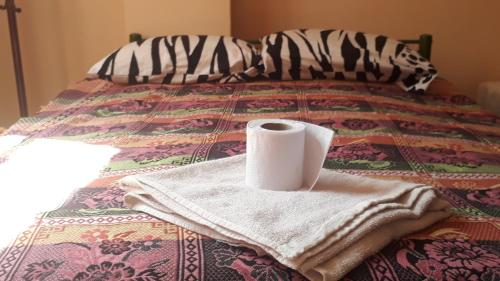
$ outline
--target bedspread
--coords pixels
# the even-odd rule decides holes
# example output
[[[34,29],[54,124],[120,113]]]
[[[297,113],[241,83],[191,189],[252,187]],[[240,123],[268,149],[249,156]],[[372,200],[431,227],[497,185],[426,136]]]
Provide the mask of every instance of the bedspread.
[[[12,243],[0,250],[0,280],[304,280],[301,275],[281,265],[268,256],[257,256],[255,252],[205,237],[172,224],[124,207],[117,181],[124,176],[240,154],[245,152],[245,126],[247,121],[258,118],[286,118],[309,122],[334,129],[336,135],[325,162],[325,167],[346,173],[419,182],[435,186],[453,207],[451,217],[424,230],[393,242],[346,276],[347,280],[500,280],[500,118],[482,110],[465,96],[445,95],[416,96],[402,92],[397,86],[368,83],[329,81],[261,82],[226,85],[200,84],[179,86],[163,85],[149,85],[122,86],[99,80],[81,81],[63,92],[33,117],[21,119],[7,131],[8,135],[22,136],[23,140],[0,154],[0,165],[7,165],[12,155],[39,140],[70,141],[90,145],[106,145],[118,150],[92,180],[72,192],[61,207],[39,214],[31,226],[22,231]],[[50,194],[52,186],[33,186]],[[2,216],[16,216],[16,210]]]

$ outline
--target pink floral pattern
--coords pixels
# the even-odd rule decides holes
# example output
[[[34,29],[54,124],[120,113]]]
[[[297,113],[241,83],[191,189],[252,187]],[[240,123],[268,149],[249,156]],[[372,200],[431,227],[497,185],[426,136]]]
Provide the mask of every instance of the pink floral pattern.
[[[435,241],[430,244],[426,244],[424,248],[429,256],[451,267],[465,268],[479,271],[483,271],[487,267],[496,267],[500,266],[500,261],[496,255],[487,251],[480,247],[464,241]]]
[[[243,142],[238,142],[223,142],[215,144],[214,147],[213,152],[208,156],[212,159],[213,158],[217,158],[233,156],[244,153],[246,150],[246,144]]]
[[[481,275],[481,277],[480,275],[481,281],[495,281],[500,280],[500,267],[496,267],[498,268],[489,268],[484,271]]]
[[[500,273],[497,231],[494,225],[498,220],[500,195],[495,180],[500,170],[500,154],[494,149],[500,142],[499,126],[500,119],[482,110],[463,97],[412,96],[398,91],[395,85],[322,81],[220,85],[204,84],[186,86],[158,85],[120,86],[100,81],[82,81],[79,92],[65,93],[32,118],[17,123],[6,133],[26,136],[25,145],[36,138],[57,138],[66,136],[75,141],[92,144],[113,146],[120,150],[95,180],[80,188],[61,208],[44,213],[35,232],[23,231],[14,245],[0,251],[0,280],[125,280],[129,281],[180,280],[306,280],[300,274],[278,263],[269,256],[259,256],[251,250],[235,247],[185,230],[179,227],[128,209],[123,204],[123,192],[117,188],[117,180],[123,176],[245,153],[245,127],[248,120],[259,118],[284,118],[303,120],[335,129],[338,134],[325,162],[325,167],[343,169],[347,172],[439,184],[441,193],[453,206],[453,219],[440,222],[421,232],[393,242],[346,276],[345,280],[367,281],[380,280],[382,275],[389,280],[466,280],[499,281]],[[1,161],[10,161],[7,153],[0,156]]]
[[[347,100],[314,100],[310,102],[310,106],[314,107],[327,109],[330,108],[347,108],[352,109],[356,108],[359,104],[355,101]]]
[[[102,254],[107,254],[120,255],[125,252],[129,251],[132,249],[130,248],[131,242],[129,241],[124,241],[123,239],[119,238],[113,238],[115,239],[107,240],[103,240],[100,246]]]
[[[222,108],[224,108],[225,104],[224,102],[216,101],[205,102],[193,101],[184,101],[182,102],[177,102],[165,104],[163,106],[163,110],[167,111],[171,111],[184,110],[190,112],[198,110],[198,111],[202,110],[211,109],[218,110]]]
[[[109,231],[108,230],[98,229],[92,229],[94,230],[90,230],[83,232],[80,236],[81,238],[89,242],[96,242],[108,239],[109,233]]]
[[[302,276],[278,263],[268,256],[258,256],[252,251],[247,249],[234,247],[224,249],[220,249],[213,251],[214,256],[216,260],[216,265],[220,267],[234,268],[246,280],[303,280]]]
[[[138,114],[150,112],[156,105],[158,103],[141,100],[130,100],[125,102],[101,107],[96,110],[96,113],[101,116],[113,116],[127,114]]]
[[[132,246],[134,248],[138,249],[142,251],[149,251],[155,249],[161,248],[160,241],[161,243],[161,239],[157,238],[152,238],[152,236],[146,236],[144,240],[135,242]]]
[[[420,260],[416,263],[416,267],[420,270],[422,274],[429,278],[433,280],[442,280],[444,275],[443,272],[447,267],[447,266],[433,259],[422,259],[424,260]]]
[[[155,146],[155,149],[153,150],[141,153],[134,157],[134,161],[139,163],[144,164],[160,161],[166,159],[167,156],[171,157],[175,156],[188,155],[191,153],[193,148],[191,144],[185,143],[180,144],[166,145],[161,145]]]
[[[238,102],[236,106],[235,112],[259,113],[272,112],[277,112],[275,111],[281,112],[296,111],[298,107],[297,106],[297,101],[290,99],[255,99],[253,100],[243,100]]]
[[[500,188],[495,188],[497,189],[487,190],[485,191],[481,190],[472,192],[467,195],[467,199],[483,204],[495,207],[500,207]]]
[[[124,191],[116,187],[114,188],[106,189],[100,192],[88,195],[83,193],[77,195],[76,201],[85,205],[88,207],[97,209],[114,208],[119,208],[123,207],[123,199]]]
[[[256,100],[249,102],[246,103],[246,107],[250,109],[273,108],[271,109],[277,108],[281,108],[285,107],[294,106],[295,102],[291,100],[275,99],[271,100]]]
[[[53,274],[64,262],[62,261],[59,262],[54,260],[45,260],[39,263],[32,263],[28,265],[24,275],[23,276],[23,280],[28,281],[33,281],[44,280],[49,276]]]
[[[342,122],[342,125],[347,128],[353,130],[369,130],[378,127],[377,123],[371,120],[359,119],[346,119],[346,120]]]
[[[460,268],[459,269],[455,268],[456,269],[449,269],[445,271],[445,276],[446,276],[445,280],[464,281],[479,281],[479,276],[468,269]],[[435,279],[438,280],[440,279]]]
[[[360,144],[356,144],[334,147],[327,155],[328,158],[339,159],[346,161],[351,161],[361,159],[361,160],[380,161],[389,159],[390,155],[385,151],[371,144],[362,143]]]
[[[427,163],[440,164],[446,164],[461,167],[475,168],[481,166],[482,164],[477,157],[473,154],[465,152],[461,152],[450,149],[442,148],[436,148],[424,147],[419,149],[420,154],[419,157],[421,157],[423,161]]]
[[[71,281],[106,281],[104,280],[116,281],[125,280],[130,281],[139,280],[158,281],[163,280],[162,278],[166,276],[166,274],[157,272],[155,269],[148,269],[144,271],[137,273],[135,269],[131,266],[121,262],[115,263],[105,261],[99,264],[93,264],[88,266],[85,271],[77,273]]]
[[[450,133],[450,129],[445,127],[440,127],[430,124],[426,123],[422,123],[411,121],[396,121],[395,123],[397,124],[399,128],[404,129],[410,131],[419,131],[423,132],[428,131],[439,133]]]
[[[453,118],[461,122],[471,123],[490,124],[500,124],[500,118],[492,114],[477,114],[473,113],[457,112],[450,112],[449,115]]]
[[[399,249],[396,255],[398,258],[398,262],[403,268],[408,269],[420,275],[425,276],[426,280],[461,280],[465,281],[472,280],[482,280],[480,281],[493,280],[500,276],[500,260],[497,254],[493,253],[486,247],[470,242],[463,240],[439,240],[424,242],[415,242],[408,240],[402,242],[403,247]]]
[[[466,96],[451,96],[449,99],[451,102],[457,105],[469,105],[476,104],[473,102],[475,101],[470,98]]]
[[[216,126],[216,120],[204,119],[196,119],[192,120],[184,120],[179,122],[164,124],[155,127],[154,132],[156,133],[181,131],[194,132],[198,129],[211,128]]]
[[[101,128],[97,126],[82,126],[78,127],[74,127],[69,129],[66,129],[63,133],[64,136],[72,136],[83,135],[97,132],[101,130]]]

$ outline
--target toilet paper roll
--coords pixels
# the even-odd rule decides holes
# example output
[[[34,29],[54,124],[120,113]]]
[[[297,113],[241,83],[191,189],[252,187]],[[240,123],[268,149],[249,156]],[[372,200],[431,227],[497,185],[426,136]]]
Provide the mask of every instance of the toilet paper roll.
[[[247,129],[246,181],[246,185],[253,188],[284,191],[291,191],[303,188],[312,189],[317,180],[334,134],[332,130],[315,125],[299,121],[280,119],[260,119],[248,122]]]

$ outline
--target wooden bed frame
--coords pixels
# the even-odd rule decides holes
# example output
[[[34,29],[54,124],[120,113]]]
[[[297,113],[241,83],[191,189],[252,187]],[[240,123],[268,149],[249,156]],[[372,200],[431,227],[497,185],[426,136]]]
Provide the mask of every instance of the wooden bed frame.
[[[421,34],[418,39],[404,39],[400,41],[408,45],[418,45],[418,49],[417,49],[420,54],[427,59],[430,60],[431,56],[432,42],[432,35],[428,34]],[[138,33],[131,33],[129,36],[129,42],[140,42],[144,40],[142,34]],[[254,44],[260,44],[260,40],[248,40],[249,43]]]

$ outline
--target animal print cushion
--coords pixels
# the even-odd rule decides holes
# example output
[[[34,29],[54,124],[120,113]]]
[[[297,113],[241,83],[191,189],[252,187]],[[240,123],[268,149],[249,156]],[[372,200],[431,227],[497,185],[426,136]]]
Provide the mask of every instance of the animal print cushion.
[[[132,84],[139,83],[163,83],[174,84],[197,83],[212,81],[217,81],[223,83],[245,81],[260,74],[257,68],[260,58],[254,47],[244,41],[232,37],[224,36],[189,35],[171,36],[150,38],[140,42],[132,42],[120,48],[104,58],[93,66],[89,71],[90,77],[97,77],[115,82]]]
[[[291,30],[267,35],[262,40],[262,58],[265,70],[265,75],[275,80],[328,79],[369,81],[378,82],[395,82],[405,90],[411,92],[423,93],[437,75],[437,71],[433,65],[415,51],[398,41],[384,36],[351,31],[339,30],[306,29],[304,30]]]

